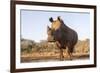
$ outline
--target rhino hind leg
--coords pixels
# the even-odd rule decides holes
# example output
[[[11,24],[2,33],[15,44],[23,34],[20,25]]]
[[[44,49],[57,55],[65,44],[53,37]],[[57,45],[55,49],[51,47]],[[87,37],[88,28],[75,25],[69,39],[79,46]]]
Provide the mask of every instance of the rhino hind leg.
[[[73,54],[72,56],[73,51],[73,47],[69,48],[68,49],[69,60],[73,60]]]
[[[72,59],[73,56],[71,55],[73,54],[68,52],[69,56],[69,60],[73,60],[73,57]]]
[[[60,60],[63,61],[64,60],[63,49],[60,49]]]

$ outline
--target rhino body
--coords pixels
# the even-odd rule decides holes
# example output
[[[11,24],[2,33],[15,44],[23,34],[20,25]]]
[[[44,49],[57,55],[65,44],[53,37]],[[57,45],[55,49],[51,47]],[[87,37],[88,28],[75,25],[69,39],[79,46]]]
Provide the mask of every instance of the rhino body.
[[[58,47],[60,50],[60,58],[62,61],[64,57],[63,54],[63,49],[64,49],[68,48],[68,52],[70,59],[72,59],[72,55],[74,48],[74,47],[76,44],[78,40],[78,35],[76,31],[70,28],[66,25],[65,24],[63,20],[59,17],[58,16],[57,20],[53,20],[52,16],[49,20],[50,20],[51,24],[51,29],[48,25],[47,29],[48,39],[47,38],[48,42],[55,42]]]

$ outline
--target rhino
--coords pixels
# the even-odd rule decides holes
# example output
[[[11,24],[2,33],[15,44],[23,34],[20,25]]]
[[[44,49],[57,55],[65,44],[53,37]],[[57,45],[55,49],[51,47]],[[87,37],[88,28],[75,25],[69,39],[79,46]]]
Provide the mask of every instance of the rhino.
[[[47,26],[47,36],[48,34],[47,41],[50,42],[55,42],[57,46],[60,50],[60,60],[64,60],[63,49],[64,49],[68,48],[67,52],[68,52],[69,59],[72,60],[73,55],[72,54],[74,50],[74,48],[78,40],[78,35],[76,31],[67,26],[61,18],[59,15],[56,20],[52,20],[54,19],[51,17],[49,19],[50,23],[51,21],[51,26],[49,26],[51,27]]]

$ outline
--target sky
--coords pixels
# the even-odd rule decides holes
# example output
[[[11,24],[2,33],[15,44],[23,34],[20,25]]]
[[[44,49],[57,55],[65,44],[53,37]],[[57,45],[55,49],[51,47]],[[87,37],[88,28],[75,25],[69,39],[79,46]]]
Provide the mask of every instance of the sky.
[[[20,12],[21,18],[21,37],[26,39],[35,40],[33,41],[40,42],[42,40],[46,40],[47,38],[47,26],[51,26],[51,24],[49,20],[50,16],[51,18],[52,16],[55,21],[59,15],[60,16],[62,20],[63,20],[66,25],[74,30],[78,33],[78,36],[79,40],[82,40],[90,37],[90,14],[86,12],[82,13],[83,12],[79,13],[81,12],[69,12],[65,11],[67,12],[55,11],[42,11],[36,10],[38,11],[34,10],[21,10],[21,14]]]

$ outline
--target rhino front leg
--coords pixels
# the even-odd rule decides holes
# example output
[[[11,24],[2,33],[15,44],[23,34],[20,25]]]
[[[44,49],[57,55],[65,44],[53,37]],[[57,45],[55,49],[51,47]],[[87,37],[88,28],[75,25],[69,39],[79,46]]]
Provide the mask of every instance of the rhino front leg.
[[[63,51],[63,49],[60,49],[60,60],[64,60]]]

